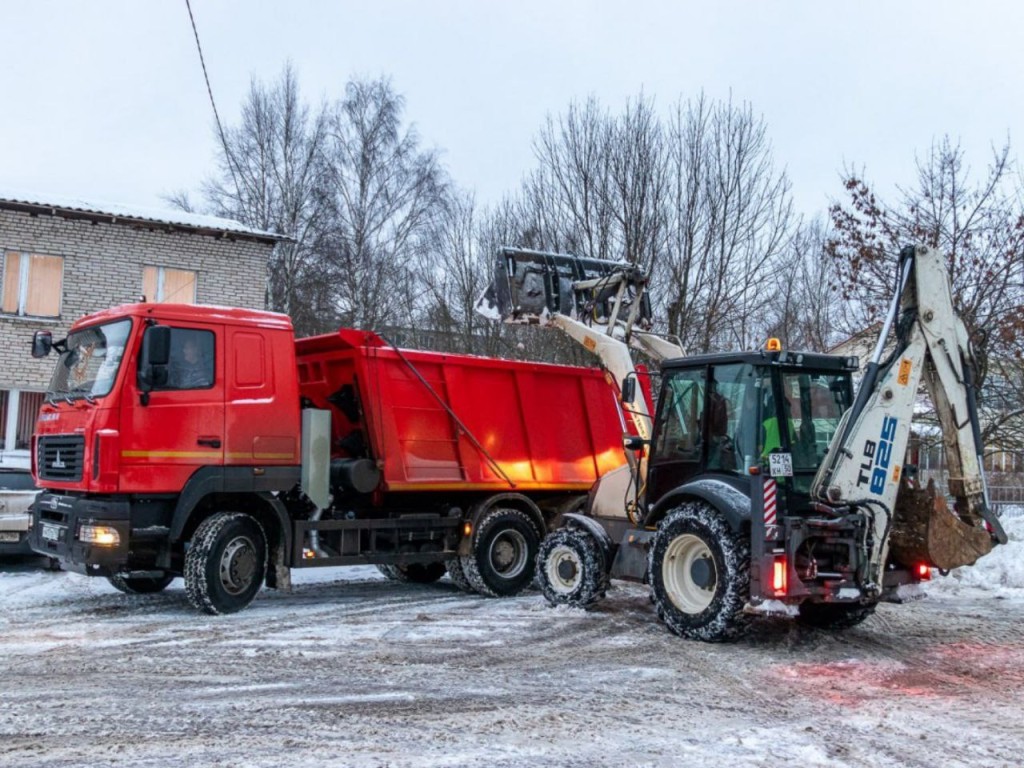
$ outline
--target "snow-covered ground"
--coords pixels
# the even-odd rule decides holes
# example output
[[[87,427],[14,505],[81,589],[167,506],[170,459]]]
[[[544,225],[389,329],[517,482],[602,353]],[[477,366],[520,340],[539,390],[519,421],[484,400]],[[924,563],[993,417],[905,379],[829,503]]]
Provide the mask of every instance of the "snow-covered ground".
[[[17,566],[0,569],[0,765],[451,766],[596,765],[1019,766],[1024,749],[1024,516],[1006,520],[1012,540],[976,565],[929,584],[927,600],[883,607],[860,627],[842,633],[807,630],[785,619],[766,618],[747,639],[733,645],[709,645],[677,639],[659,625],[643,589],[619,584],[595,612],[549,608],[537,593],[509,600],[488,600],[459,593],[446,581],[424,588],[387,582],[370,568],[300,571],[290,595],[265,590],[248,610],[229,617],[206,617],[191,610],[178,581],[163,595],[128,597],[114,591],[105,581]]]

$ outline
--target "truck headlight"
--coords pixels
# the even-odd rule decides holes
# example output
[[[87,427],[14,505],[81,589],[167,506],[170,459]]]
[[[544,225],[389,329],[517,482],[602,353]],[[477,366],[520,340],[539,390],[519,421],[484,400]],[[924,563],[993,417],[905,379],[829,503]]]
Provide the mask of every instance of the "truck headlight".
[[[79,530],[79,540],[86,543],[90,543],[99,546],[116,546],[120,544],[120,536],[117,530],[111,526],[93,525],[82,525]]]

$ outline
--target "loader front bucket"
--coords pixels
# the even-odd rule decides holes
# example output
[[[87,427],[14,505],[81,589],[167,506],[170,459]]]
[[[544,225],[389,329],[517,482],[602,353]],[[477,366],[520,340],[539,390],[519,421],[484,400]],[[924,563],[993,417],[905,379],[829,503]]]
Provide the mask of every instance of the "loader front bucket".
[[[949,509],[945,497],[936,493],[934,483],[930,481],[926,490],[914,489],[903,483],[898,491],[890,542],[890,553],[902,563],[908,565],[924,562],[934,567],[946,570],[974,563],[993,549],[993,536],[983,527],[966,523]]]
[[[651,315],[650,302],[645,292],[646,278],[637,268],[625,263],[513,248],[502,248],[497,255],[494,280],[476,306],[478,312],[490,318],[510,323],[543,324],[550,315],[556,313],[577,319],[604,322],[611,316],[613,304],[623,283],[620,313],[628,310],[634,301],[640,301],[635,322],[642,328],[649,326]]]

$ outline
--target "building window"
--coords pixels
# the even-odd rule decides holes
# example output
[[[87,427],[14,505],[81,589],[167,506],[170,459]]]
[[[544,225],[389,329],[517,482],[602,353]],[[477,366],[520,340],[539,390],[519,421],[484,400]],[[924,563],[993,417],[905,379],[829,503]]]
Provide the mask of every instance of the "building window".
[[[2,390],[0,394],[0,448],[7,451],[24,450],[30,447],[39,409],[44,400],[45,393],[14,390]]]
[[[2,311],[7,314],[40,317],[59,317],[61,309],[63,257],[7,251],[5,257],[3,288]]]
[[[143,270],[143,295],[150,301],[158,303],[169,303],[194,304],[196,300],[196,273],[191,271],[152,266],[146,266]]]

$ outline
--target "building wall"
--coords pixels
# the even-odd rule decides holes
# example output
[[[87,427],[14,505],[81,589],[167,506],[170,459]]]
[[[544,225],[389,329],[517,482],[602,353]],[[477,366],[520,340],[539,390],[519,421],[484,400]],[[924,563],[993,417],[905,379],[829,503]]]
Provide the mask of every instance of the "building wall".
[[[45,390],[54,359],[34,360],[30,355],[31,336],[37,329],[51,329],[56,339],[64,335],[76,318],[100,309],[137,300],[142,293],[143,266],[160,266],[197,272],[196,302],[263,309],[265,277],[272,246],[266,243],[201,235],[184,231],[169,232],[133,224],[110,224],[0,210],[0,254],[9,251],[59,256],[64,259],[61,311],[59,319],[36,319],[0,314],[0,390]]]

